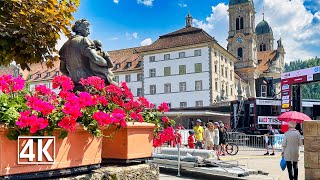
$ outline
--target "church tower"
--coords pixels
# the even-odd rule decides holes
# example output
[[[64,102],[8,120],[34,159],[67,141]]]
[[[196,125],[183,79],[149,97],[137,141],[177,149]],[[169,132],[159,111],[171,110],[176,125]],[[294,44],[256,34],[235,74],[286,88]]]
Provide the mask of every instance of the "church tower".
[[[238,61],[234,64],[235,71],[241,78],[248,82],[248,86],[250,86],[251,92],[252,97],[255,97],[255,79],[257,79],[259,75],[256,69],[258,64],[257,49],[257,37],[255,33],[255,10],[253,0],[229,0],[229,10],[228,8],[229,16],[229,25],[228,44],[227,48],[230,53],[237,57]]]
[[[264,15],[264,11],[263,13],[263,20],[259,23],[258,24],[255,30],[256,32],[258,45],[257,46],[259,52],[264,51],[266,51],[273,50],[274,46],[274,40],[272,28],[269,25],[267,21],[265,21]]]
[[[229,25],[228,46],[228,51],[238,58],[238,62],[234,65],[237,68],[256,67],[257,63],[257,41],[255,33],[255,12],[254,5],[252,0],[229,0]]]

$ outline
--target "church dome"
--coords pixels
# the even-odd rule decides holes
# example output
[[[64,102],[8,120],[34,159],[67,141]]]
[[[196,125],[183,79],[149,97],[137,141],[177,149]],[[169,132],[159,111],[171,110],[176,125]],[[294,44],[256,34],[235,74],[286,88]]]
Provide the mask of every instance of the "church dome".
[[[248,2],[251,2],[253,0],[230,0],[229,3],[229,5],[234,5]]]
[[[264,19],[263,21],[262,21],[257,25],[255,30],[257,35],[265,34],[270,33],[272,34],[272,32],[273,34],[272,29],[269,25]]]

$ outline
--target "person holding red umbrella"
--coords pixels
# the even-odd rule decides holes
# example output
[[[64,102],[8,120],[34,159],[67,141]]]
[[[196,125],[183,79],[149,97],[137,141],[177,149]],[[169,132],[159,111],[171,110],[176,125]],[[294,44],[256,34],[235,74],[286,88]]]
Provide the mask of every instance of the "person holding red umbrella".
[[[295,129],[297,123],[294,121],[290,121],[289,123],[288,121],[289,129],[284,135],[282,146],[282,155],[286,161],[289,178],[291,180],[297,180],[298,178],[298,164],[300,147],[302,144],[301,136],[299,131]]]

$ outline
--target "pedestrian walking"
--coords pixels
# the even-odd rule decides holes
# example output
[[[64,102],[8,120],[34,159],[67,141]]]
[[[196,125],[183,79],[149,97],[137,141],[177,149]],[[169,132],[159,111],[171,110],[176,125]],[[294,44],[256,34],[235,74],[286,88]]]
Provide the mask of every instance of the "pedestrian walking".
[[[269,145],[272,147],[272,153],[270,155],[273,155],[271,156],[275,155],[274,137],[274,135],[278,133],[271,125],[268,125],[267,127],[269,131],[267,132],[269,133],[265,134],[266,139],[266,143],[265,144],[267,152],[263,155],[269,155]]]
[[[205,129],[204,136],[204,146],[206,150],[213,150],[214,146],[214,138],[215,136],[214,127],[213,123],[209,122],[208,124],[207,122],[207,128]]]
[[[298,164],[300,147],[302,144],[301,136],[299,131],[295,129],[296,125],[296,122],[292,121],[288,123],[289,127],[289,129],[284,135],[282,146],[282,155],[286,161],[289,178],[291,180],[297,180],[298,178]]]
[[[219,135],[219,144],[221,148],[221,155],[224,156],[225,154],[225,148],[227,136],[227,133],[223,123],[220,124]]]
[[[219,124],[220,123],[216,122],[214,124],[214,135],[215,133],[214,142],[214,149],[216,152],[218,160],[220,160],[219,156],[220,156],[219,140]]]
[[[203,139],[204,128],[201,125],[202,122],[201,119],[197,119],[196,121],[196,125],[193,129],[195,133],[196,143],[196,149],[202,149]]]

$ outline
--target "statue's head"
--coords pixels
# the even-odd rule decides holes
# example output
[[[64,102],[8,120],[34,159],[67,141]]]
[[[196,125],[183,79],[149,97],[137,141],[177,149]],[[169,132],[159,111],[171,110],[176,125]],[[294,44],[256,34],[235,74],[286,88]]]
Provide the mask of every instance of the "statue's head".
[[[97,40],[92,41],[94,42],[95,46],[97,49],[101,49],[102,48],[102,44],[101,41]]]
[[[72,31],[85,37],[87,37],[90,33],[89,29],[90,23],[85,19],[80,19],[79,21],[78,19],[72,27]]]

